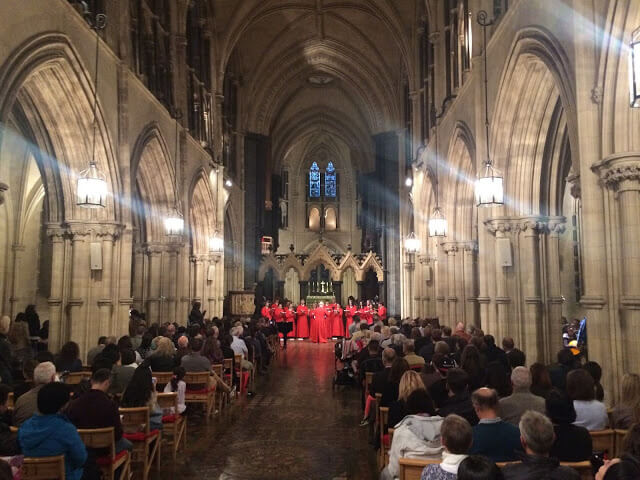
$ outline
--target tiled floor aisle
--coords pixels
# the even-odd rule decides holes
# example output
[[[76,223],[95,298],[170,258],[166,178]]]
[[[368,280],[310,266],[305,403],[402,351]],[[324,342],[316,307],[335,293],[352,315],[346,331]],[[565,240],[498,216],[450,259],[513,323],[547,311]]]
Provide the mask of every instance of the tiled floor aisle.
[[[292,341],[288,350],[259,382],[256,396],[247,401],[241,400],[228,412],[218,417],[208,426],[199,427],[190,421],[188,437],[188,452],[173,465],[169,453],[165,451],[162,471],[159,477],[163,479],[184,478],[222,480],[331,479],[377,479],[374,450],[367,442],[367,429],[357,427],[361,414],[358,389],[342,387],[334,391],[332,387],[334,368],[333,343],[318,345]],[[152,470],[152,478],[158,478],[158,474]]]

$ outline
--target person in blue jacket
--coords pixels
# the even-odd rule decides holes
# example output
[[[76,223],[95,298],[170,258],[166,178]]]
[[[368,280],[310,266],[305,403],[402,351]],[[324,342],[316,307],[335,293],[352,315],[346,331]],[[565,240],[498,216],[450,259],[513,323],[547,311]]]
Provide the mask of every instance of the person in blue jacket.
[[[68,386],[61,383],[49,383],[42,387],[38,393],[37,400],[38,412],[22,424],[18,432],[18,439],[24,455],[28,457],[40,457],[64,455],[66,476],[67,480],[80,480],[83,474],[83,467],[87,459],[87,451],[74,425],[63,415],[58,412],[69,402],[70,396]]]

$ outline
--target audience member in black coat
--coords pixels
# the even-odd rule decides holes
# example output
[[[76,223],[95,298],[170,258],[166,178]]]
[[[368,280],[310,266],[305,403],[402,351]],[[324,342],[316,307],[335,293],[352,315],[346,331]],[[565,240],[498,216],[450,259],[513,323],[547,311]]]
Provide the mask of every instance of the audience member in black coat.
[[[17,434],[15,434],[10,431],[9,424],[4,417],[8,410],[8,399],[10,388],[6,385],[0,384],[0,414],[3,418],[0,418],[0,456],[12,456],[20,453],[20,447],[17,438]],[[12,415],[6,415],[10,418]]]
[[[558,352],[557,357],[558,363],[549,369],[551,380],[554,387],[564,391],[566,390],[566,375],[572,370],[576,368],[576,362],[570,349],[564,348]]]
[[[572,402],[565,393],[557,389],[553,389],[548,394],[546,398],[546,406],[547,414],[554,426],[555,440],[550,453],[554,457],[563,462],[580,462],[590,459],[592,452],[592,439],[588,430],[584,427],[576,426],[572,424],[576,419],[576,413]]]
[[[374,375],[370,389],[370,394],[375,397],[375,393],[381,393],[382,397],[380,405],[387,407],[393,402],[398,399],[399,389],[399,383],[401,378],[405,371],[409,370],[408,362],[400,357],[395,357],[390,368],[386,368]],[[387,364],[385,357],[388,349],[383,352],[383,363]]]
[[[470,394],[468,390],[468,374],[463,370],[459,368],[451,368],[447,373],[446,383],[449,394],[449,398],[439,410],[439,415],[445,417],[450,414],[456,414],[464,418],[473,426],[477,424],[479,420],[473,407]]]
[[[504,366],[507,371],[512,370],[505,352],[495,344],[495,338],[491,335],[484,335],[484,342],[486,346],[485,354],[487,358],[488,363],[496,361],[500,363]]]

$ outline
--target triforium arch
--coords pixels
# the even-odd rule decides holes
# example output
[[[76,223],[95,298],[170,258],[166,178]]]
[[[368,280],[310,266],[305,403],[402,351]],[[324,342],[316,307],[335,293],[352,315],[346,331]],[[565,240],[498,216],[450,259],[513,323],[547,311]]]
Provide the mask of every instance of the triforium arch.
[[[179,297],[178,282],[168,282],[168,272],[177,270],[177,258],[182,248],[180,240],[167,237],[164,224],[164,220],[178,203],[175,185],[175,167],[163,136],[156,122],[147,125],[137,139],[132,154],[133,210],[134,242],[132,282],[132,296],[135,307],[145,312],[149,322],[158,322],[167,317],[171,318],[175,314]]]
[[[0,159],[0,175],[14,183],[15,191],[10,191],[4,208],[12,207],[12,220],[6,223],[7,230],[0,236],[3,265],[7,266],[0,284],[0,309],[14,315],[29,303],[39,303],[41,316],[50,320],[49,347],[55,352],[64,341],[75,340],[83,350],[102,331],[124,332],[126,327],[115,293],[119,286],[111,278],[121,259],[114,257],[114,252],[119,252],[121,205],[115,200],[120,198],[121,186],[110,135],[103,116],[102,103],[98,97],[95,133],[95,149],[87,139],[93,138],[93,96],[92,81],[84,63],[67,36],[59,33],[46,33],[32,37],[16,48],[0,69]],[[106,200],[106,208],[94,211],[79,207],[76,202],[76,182],[79,172],[87,168],[91,157],[105,174],[110,194]],[[103,261],[103,270],[90,270],[89,247],[91,243],[100,245]],[[26,246],[18,232],[25,227],[24,219],[36,230],[32,233],[41,240]],[[25,173],[15,161],[30,162],[27,184],[15,178],[19,171]],[[37,290],[23,288],[26,280],[33,282],[34,276],[39,286]],[[12,242],[11,252],[5,247]],[[16,196],[25,194],[21,200]]]
[[[504,172],[506,198],[502,213],[495,209],[483,221],[491,236],[487,249],[496,253],[481,258],[484,263],[485,294],[493,298],[492,306],[484,311],[482,316],[483,328],[500,336],[512,336],[525,347],[529,361],[551,361],[560,347],[563,306],[563,291],[573,290],[575,285],[564,283],[560,266],[560,254],[567,232],[561,207],[571,163],[570,147],[577,137],[574,85],[568,80],[574,77],[566,54],[550,33],[540,28],[525,28],[517,34],[500,82],[492,126],[491,155],[497,167]],[[506,252],[512,259],[512,266],[503,266],[498,261]],[[574,262],[565,262],[567,269]]]

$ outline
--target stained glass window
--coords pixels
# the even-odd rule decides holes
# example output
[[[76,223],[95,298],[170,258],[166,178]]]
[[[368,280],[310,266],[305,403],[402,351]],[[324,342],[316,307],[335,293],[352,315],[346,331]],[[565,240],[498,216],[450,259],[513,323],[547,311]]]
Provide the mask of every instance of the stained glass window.
[[[316,162],[313,162],[309,172],[309,196],[312,198],[316,198],[320,197],[321,193],[320,180],[320,170]]]
[[[325,197],[330,197],[335,198],[337,194],[336,179],[336,171],[332,162],[329,162],[327,167],[325,171]]]

